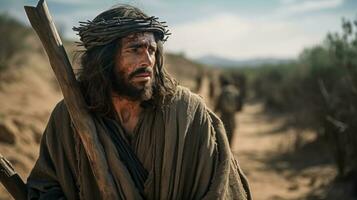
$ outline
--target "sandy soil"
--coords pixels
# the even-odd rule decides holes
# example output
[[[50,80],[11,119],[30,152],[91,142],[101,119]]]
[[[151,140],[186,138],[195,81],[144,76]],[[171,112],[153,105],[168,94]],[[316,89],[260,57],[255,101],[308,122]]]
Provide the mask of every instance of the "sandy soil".
[[[294,130],[279,130],[282,124],[282,120],[272,120],[263,114],[261,104],[248,104],[244,107],[244,111],[236,116],[238,121],[239,127],[235,135],[232,149],[240,164],[247,176],[249,180],[254,199],[259,200],[288,199],[298,199],[302,198],[309,193],[314,184],[315,176],[319,171],[328,175],[326,182],[333,178],[336,172],[331,166],[317,167],[312,167],[308,169],[294,170],[289,167],[290,163],[288,157],[279,157],[283,154],[289,154],[295,144],[296,139]],[[312,135],[307,133],[305,137],[307,138]]]
[[[315,141],[316,134],[308,131],[298,132],[293,129],[284,127],[284,118],[271,116],[264,112],[261,103],[250,103],[245,105],[244,110],[236,116],[239,126],[235,133],[232,149],[242,168],[249,180],[254,199],[259,200],[296,200],[300,199],[317,200],[321,199],[330,200],[352,200],[357,198],[352,197],[353,189],[349,183],[334,181],[337,174],[330,158],[323,149],[321,145]],[[296,135],[300,135],[299,141]]]

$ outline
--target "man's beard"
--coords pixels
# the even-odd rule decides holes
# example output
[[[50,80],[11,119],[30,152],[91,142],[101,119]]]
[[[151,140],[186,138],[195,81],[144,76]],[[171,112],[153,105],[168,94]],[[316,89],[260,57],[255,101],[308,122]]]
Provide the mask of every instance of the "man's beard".
[[[114,71],[112,78],[112,86],[113,92],[120,96],[124,96],[129,99],[133,101],[146,101],[152,98],[153,92],[153,88],[155,81],[155,77],[152,71],[152,68],[147,67],[145,68],[139,68],[133,72],[126,76],[126,74],[122,71]],[[144,73],[142,72],[148,72],[152,73],[151,80],[144,83],[138,83],[138,85],[137,86],[131,83],[130,80],[140,73]]]

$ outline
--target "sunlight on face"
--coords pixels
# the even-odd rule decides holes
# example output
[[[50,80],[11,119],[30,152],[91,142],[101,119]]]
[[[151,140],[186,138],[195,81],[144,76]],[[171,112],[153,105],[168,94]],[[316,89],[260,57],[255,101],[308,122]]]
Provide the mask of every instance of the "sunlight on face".
[[[152,92],[152,88],[154,77],[154,68],[156,63],[156,59],[155,55],[157,50],[157,45],[155,39],[154,34],[150,32],[144,32],[142,33],[134,33],[127,36],[121,39],[120,48],[115,58],[115,71],[116,83],[114,88],[117,93],[127,96],[136,98],[145,94],[144,99],[151,98]]]

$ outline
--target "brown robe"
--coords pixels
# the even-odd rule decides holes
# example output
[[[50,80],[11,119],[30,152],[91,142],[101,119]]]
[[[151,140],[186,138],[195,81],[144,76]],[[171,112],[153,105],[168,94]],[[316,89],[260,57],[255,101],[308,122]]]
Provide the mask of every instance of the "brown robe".
[[[93,116],[96,126],[99,139],[104,149],[109,168],[119,195],[118,199],[239,199],[243,200],[251,198],[247,181],[231,152],[222,123],[205,105],[200,97],[179,86],[175,95],[171,102],[165,106],[145,108],[135,129],[133,138],[129,142],[123,139],[123,129],[114,121]],[[53,111],[42,139],[39,157],[28,179],[27,184],[29,191],[29,199],[100,199],[101,197],[83,147],[73,129],[68,112],[64,103],[60,102]]]

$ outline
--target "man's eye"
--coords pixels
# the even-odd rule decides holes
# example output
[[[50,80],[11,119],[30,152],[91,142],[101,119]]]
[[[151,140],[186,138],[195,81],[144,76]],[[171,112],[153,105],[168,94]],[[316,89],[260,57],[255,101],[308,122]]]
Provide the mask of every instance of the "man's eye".
[[[133,48],[132,47],[131,52],[137,53],[139,49],[140,48]]]
[[[156,52],[156,48],[149,48],[149,53],[152,54]]]

